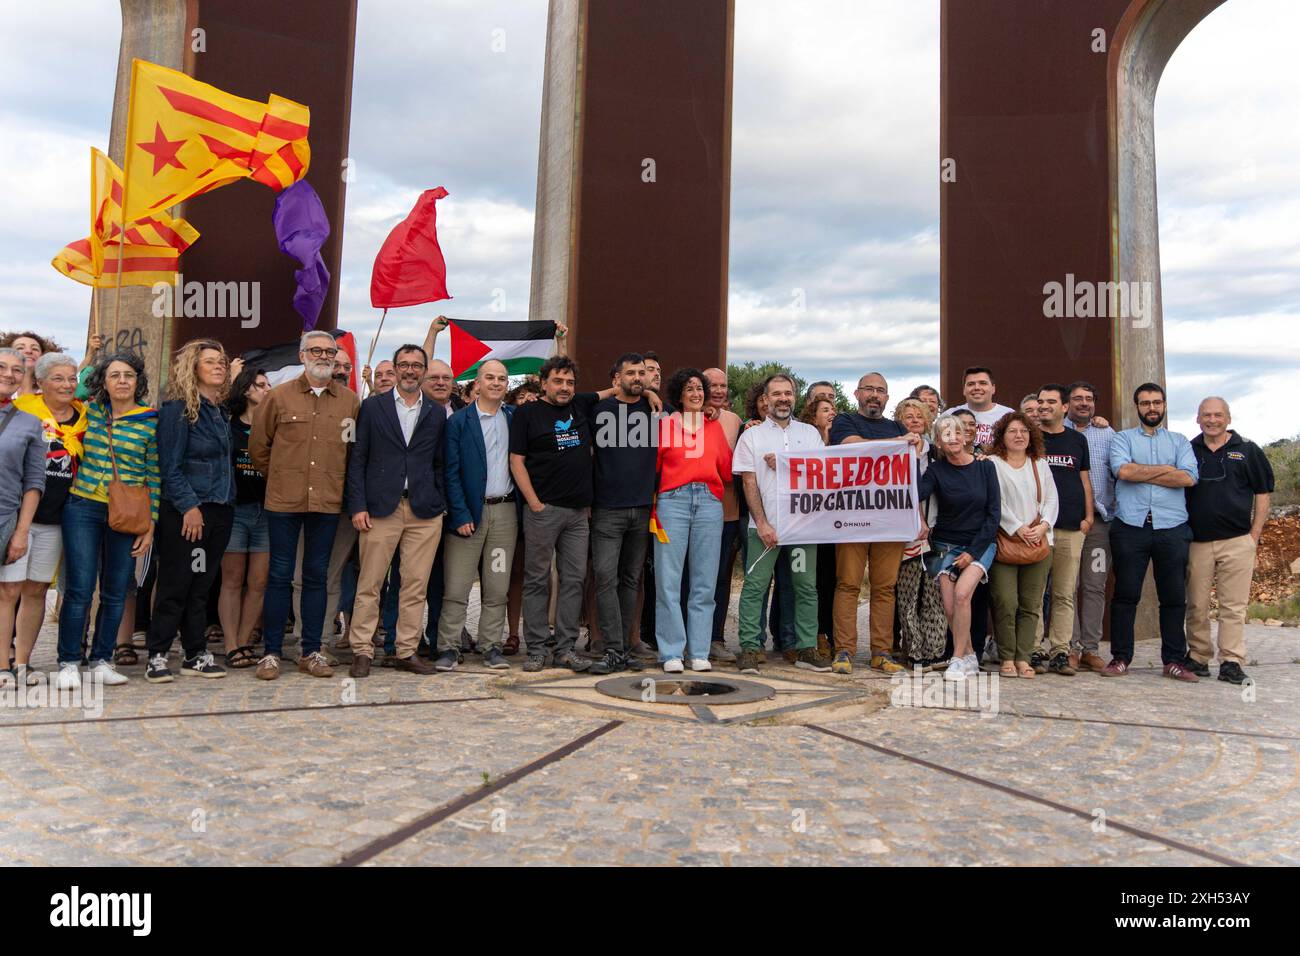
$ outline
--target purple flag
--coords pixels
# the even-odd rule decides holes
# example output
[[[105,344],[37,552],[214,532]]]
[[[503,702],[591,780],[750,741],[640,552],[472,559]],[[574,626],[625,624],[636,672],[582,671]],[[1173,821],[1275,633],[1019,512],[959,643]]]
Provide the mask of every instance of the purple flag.
[[[280,250],[297,259],[302,267],[294,272],[297,286],[293,299],[293,307],[302,316],[304,332],[314,329],[328,291],[330,276],[319,250],[330,233],[330,225],[320,198],[305,178],[282,191],[276,199],[273,214],[273,225]]]

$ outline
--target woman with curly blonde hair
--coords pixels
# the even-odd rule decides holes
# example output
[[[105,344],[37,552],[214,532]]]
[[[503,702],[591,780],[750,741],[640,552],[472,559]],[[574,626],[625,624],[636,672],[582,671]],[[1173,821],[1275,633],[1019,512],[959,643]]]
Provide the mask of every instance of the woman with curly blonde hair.
[[[220,343],[209,338],[187,342],[174,357],[168,385],[168,398],[159,411],[158,438],[161,496],[156,538],[158,566],[167,570],[159,575],[148,641],[149,663],[145,680],[156,684],[173,680],[166,658],[179,627],[183,649],[181,674],[202,677],[224,677],[225,673],[205,647],[206,600],[232,531],[236,493],[228,412],[223,405],[230,382],[229,361]]]

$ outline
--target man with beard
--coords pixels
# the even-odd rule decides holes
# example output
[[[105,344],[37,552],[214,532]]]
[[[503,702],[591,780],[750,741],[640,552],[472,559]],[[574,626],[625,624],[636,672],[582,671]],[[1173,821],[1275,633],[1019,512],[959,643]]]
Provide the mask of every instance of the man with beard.
[[[1188,522],[1185,490],[1197,484],[1198,468],[1194,452],[1186,437],[1161,427],[1166,415],[1165,390],[1157,383],[1139,385],[1133,396],[1141,425],[1115,434],[1109,463],[1116,480],[1117,511],[1110,534],[1116,580],[1111,608],[1111,660],[1101,674],[1110,677],[1126,676],[1132,661],[1136,610],[1149,564],[1153,569],[1160,607],[1161,655],[1166,678],[1195,683],[1199,678],[1186,666],[1187,646],[1184,628],[1188,558],[1192,532]]]
[[[445,506],[442,470],[444,416],[421,395],[421,382],[427,362],[421,347],[408,345],[398,349],[393,359],[399,379],[395,389],[369,397],[361,406],[356,445],[347,474],[347,497],[352,526],[360,536],[360,568],[355,611],[349,635],[354,657],[350,673],[353,678],[368,676],[374,651],[372,639],[378,623],[381,588],[395,552],[401,550],[409,577],[401,589],[396,638],[396,668],[419,674],[431,674],[435,669],[417,656],[425,594],[424,583],[439,547]]]
[[[586,416],[573,404],[578,366],[566,356],[555,356],[545,362],[538,373],[543,391],[541,400],[517,408],[511,423],[509,452],[512,480],[528,506],[523,513],[525,545],[523,614],[528,657],[523,669],[532,673],[553,666],[585,672],[592,664],[574,652],[586,570],[589,533],[589,512],[592,502],[592,432]],[[550,570],[553,557],[557,564],[559,583],[553,648],[548,646],[547,622],[550,593]],[[604,636],[607,641],[618,639],[613,632]]]
[[[314,677],[332,677],[332,670],[321,652],[321,634],[325,619],[326,573],[342,507],[348,448],[360,404],[355,393],[332,380],[334,359],[338,351],[332,334],[316,331],[303,335],[299,355],[305,369],[302,376],[271,389],[254,419],[248,447],[253,466],[268,477],[265,503],[270,539],[270,564],[264,610],[264,653],[255,675],[264,681],[278,678],[285,620],[288,616],[300,534],[304,537],[301,610],[302,652],[297,669]]]
[[[836,544],[836,591],[833,610],[835,648],[834,667],[835,673],[850,674],[858,640],[857,616],[858,600],[864,575],[868,574],[870,586],[870,615],[871,667],[889,675],[904,669],[891,658],[895,604],[895,587],[906,542],[851,542]],[[882,374],[874,372],[861,377],[855,393],[860,412],[837,414],[830,430],[830,445],[839,445],[906,437],[920,453],[922,436],[908,433],[903,425],[883,415],[889,398],[887,382]]]

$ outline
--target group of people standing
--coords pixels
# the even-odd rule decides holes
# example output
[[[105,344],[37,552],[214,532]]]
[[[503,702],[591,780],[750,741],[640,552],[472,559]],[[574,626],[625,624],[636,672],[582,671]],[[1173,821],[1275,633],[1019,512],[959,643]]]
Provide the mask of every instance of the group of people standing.
[[[857,653],[860,593],[869,587],[870,668],[889,674],[920,665],[960,681],[989,666],[1006,676],[1128,674],[1136,610],[1148,565],[1155,568],[1165,676],[1189,682],[1206,675],[1214,654],[1208,623],[1210,587],[1218,597],[1220,680],[1244,681],[1242,633],[1255,547],[1267,516],[1273,477],[1263,452],[1231,430],[1227,402],[1207,397],[1197,412],[1202,432],[1191,442],[1165,428],[1164,389],[1148,382],[1133,397],[1141,425],[1118,433],[1097,416],[1093,386],[1047,384],[1015,410],[996,404],[994,374],[983,366],[965,370],[963,405],[945,410],[938,391],[922,386],[892,408],[885,376],[872,372],[858,381],[855,411],[837,412],[835,386],[818,381],[801,397],[789,375],[772,375],[746,395],[746,419],[734,414],[725,372],[683,368],[663,382],[657,354],[627,352],[612,362],[606,389],[582,393],[559,325],[556,351],[531,382],[512,390],[504,364],[484,360],[462,398],[445,363],[430,359],[442,317],[422,345],[406,344],[365,376],[373,391],[363,402],[347,385],[348,361],[328,332],[308,332],[299,344],[303,374],[272,388],[264,370],[231,360],[215,339],[192,340],[175,352],[162,405],[150,407],[144,363],[131,351],[104,355],[87,368],[30,332],[0,339],[0,586],[0,682],[40,679],[27,666],[44,617],[46,589],[59,581],[58,686],[77,687],[84,667],[103,684],[122,684],[137,658],[126,619],[153,562],[156,581],[147,636],[146,681],[173,681],[169,652],[179,634],[181,675],[212,678],[247,666],[263,681],[279,678],[290,615],[302,633],[298,672],[326,679],[339,663],[325,645],[326,625],[344,610],[351,677],[366,678],[382,645],[386,664],[417,674],[455,670],[472,647],[487,667],[504,670],[522,649],[525,672],[555,667],[606,674],[658,662],[667,674],[734,663],[743,673],[760,673],[768,639],[794,667],[851,675]],[[915,450],[922,523],[915,541],[783,545],[774,527],[779,452],[898,439]],[[743,559],[736,656],[723,641],[736,558]],[[209,603],[215,592],[225,665],[208,650]],[[1110,661],[1100,656],[1105,593],[1113,562]],[[478,582],[481,608],[476,638],[465,627],[471,590]],[[590,638],[584,653],[577,648],[584,609]]]

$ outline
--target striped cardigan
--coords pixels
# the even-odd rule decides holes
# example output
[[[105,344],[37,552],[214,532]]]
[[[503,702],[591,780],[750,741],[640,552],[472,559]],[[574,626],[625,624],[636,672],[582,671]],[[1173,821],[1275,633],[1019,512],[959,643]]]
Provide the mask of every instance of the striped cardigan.
[[[113,422],[113,451],[116,457],[118,476],[127,485],[147,485],[150,492],[152,516],[157,521],[160,485],[156,434],[158,411],[150,407],[136,407]],[[86,406],[88,425],[83,439],[84,453],[70,493],[92,500],[107,503],[108,489],[113,473],[108,443],[105,409],[97,403],[89,402]]]

